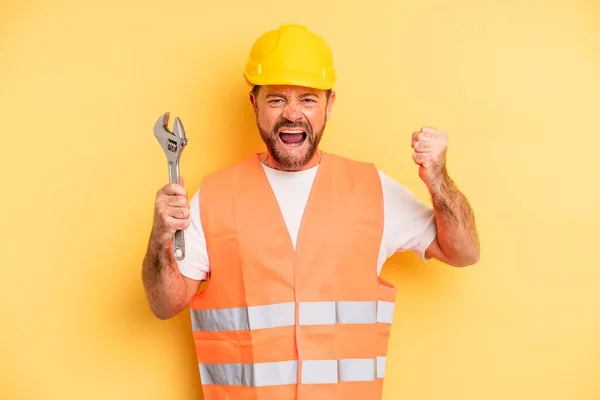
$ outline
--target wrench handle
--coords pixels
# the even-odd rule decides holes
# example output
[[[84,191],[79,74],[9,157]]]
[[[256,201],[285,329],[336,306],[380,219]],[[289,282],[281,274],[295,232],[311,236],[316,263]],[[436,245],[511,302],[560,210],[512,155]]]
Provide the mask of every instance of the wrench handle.
[[[175,183],[179,184],[180,177],[179,174],[179,166],[178,162],[169,161],[168,163],[169,175],[169,182],[171,183]]]
[[[185,253],[184,232],[181,230],[177,230],[174,235],[173,244],[173,253],[176,260],[180,261],[184,259],[185,257]]]
[[[185,247],[184,232],[181,230],[177,230],[174,235],[173,242],[173,253],[176,260],[180,261],[185,258]],[[170,183],[175,183],[179,184],[179,166],[178,162],[168,162],[169,170],[169,179]]]

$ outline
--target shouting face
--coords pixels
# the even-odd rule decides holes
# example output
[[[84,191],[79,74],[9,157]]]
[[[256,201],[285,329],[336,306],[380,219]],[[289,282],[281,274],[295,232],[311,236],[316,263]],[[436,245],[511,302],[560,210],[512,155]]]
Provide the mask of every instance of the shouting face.
[[[335,93],[328,94],[327,91],[297,86],[274,86],[268,85],[252,92],[250,96],[255,111],[258,128],[272,160],[276,168],[291,171],[297,171],[306,168],[315,157],[319,143],[323,134],[335,97]]]

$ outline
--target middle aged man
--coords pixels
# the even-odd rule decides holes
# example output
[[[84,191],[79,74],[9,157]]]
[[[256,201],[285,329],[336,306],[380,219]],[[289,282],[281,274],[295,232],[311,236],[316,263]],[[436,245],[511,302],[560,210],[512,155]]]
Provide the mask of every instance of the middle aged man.
[[[251,50],[244,77],[252,86],[249,96],[266,150],[205,177],[199,189],[188,204],[186,189],[173,183],[157,191],[154,222],[143,269],[143,279],[151,309],[159,319],[171,318],[189,305],[191,312],[193,335],[205,399],[352,400],[380,399],[396,289],[378,276],[384,262],[396,251],[413,251],[425,260],[435,258],[453,266],[466,266],[478,262],[479,244],[472,208],[447,174],[445,165],[448,140],[445,132],[427,126],[412,133],[413,159],[419,167],[419,175],[431,195],[433,207],[417,200],[409,190],[371,165],[322,151],[318,147],[335,100],[333,58],[327,42],[301,25],[284,25],[259,37]],[[172,236],[177,229],[185,229],[186,258],[177,263],[172,254]],[[201,282],[208,281],[206,289],[197,293]]]

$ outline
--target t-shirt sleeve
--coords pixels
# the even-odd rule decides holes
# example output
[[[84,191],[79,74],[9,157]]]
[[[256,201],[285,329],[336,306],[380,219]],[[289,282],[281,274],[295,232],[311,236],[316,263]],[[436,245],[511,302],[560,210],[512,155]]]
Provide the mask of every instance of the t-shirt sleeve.
[[[382,185],[384,208],[384,224],[382,244],[386,259],[396,252],[411,251],[425,261],[429,261],[430,257],[426,257],[425,252],[437,235],[434,210],[432,206],[421,201],[407,188],[379,170]]]
[[[190,224],[184,232],[184,240],[186,256],[183,260],[177,261],[178,268],[181,274],[191,279],[200,280],[204,280],[209,272],[209,265],[205,238],[201,222],[199,204],[199,189],[190,200]]]

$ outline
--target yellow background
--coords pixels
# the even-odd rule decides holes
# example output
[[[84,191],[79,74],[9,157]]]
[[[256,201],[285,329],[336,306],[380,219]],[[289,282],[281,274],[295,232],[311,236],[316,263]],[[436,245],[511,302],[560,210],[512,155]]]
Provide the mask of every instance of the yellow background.
[[[368,1],[351,6],[348,1],[260,2],[222,1],[3,1],[0,6],[0,109],[2,113],[2,230],[0,258],[0,399],[200,399],[201,393],[187,310],[173,320],[159,321],[148,310],[139,274],[150,227],[155,191],[168,181],[165,157],[151,131],[159,115],[167,110],[182,119],[190,140],[180,165],[190,197],[205,174],[262,149],[241,74],[251,44],[263,32],[288,22],[306,24],[330,42],[338,70],[337,99],[322,147],[328,151],[372,162],[430,202],[411,158],[411,132],[429,124],[449,133],[449,171],[475,208],[482,244],[480,264],[460,270],[435,262],[424,264],[411,254],[394,255],[383,272],[399,289],[384,398],[413,400],[486,399],[596,400],[600,398],[600,263],[597,256],[600,187],[600,5],[595,1],[444,1],[440,0]]]

